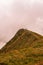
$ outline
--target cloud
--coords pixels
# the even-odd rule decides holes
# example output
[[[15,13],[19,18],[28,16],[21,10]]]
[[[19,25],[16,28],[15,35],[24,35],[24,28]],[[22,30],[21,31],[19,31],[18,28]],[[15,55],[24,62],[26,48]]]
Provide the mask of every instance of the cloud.
[[[43,4],[40,4],[40,2],[38,0],[11,0],[11,1],[6,1],[4,0],[4,2],[2,2],[2,0],[1,0],[1,2],[0,2],[1,4],[0,4],[0,30],[1,32],[0,32],[0,41],[6,42],[9,40],[14,36],[18,29],[20,29],[20,28],[27,28],[27,29],[37,32],[43,35],[43,31],[42,28],[43,28],[43,25],[42,25],[43,23],[41,24],[41,22],[38,20],[38,18],[42,18],[43,19]],[[42,0],[39,0],[42,1]],[[42,2],[41,2],[42,3]],[[6,3],[7,3],[7,4]],[[39,29],[40,28],[40,29]]]
[[[41,17],[40,17],[36,19],[36,24],[35,22],[36,26],[35,24],[35,30],[39,33],[40,31],[40,34],[43,34],[43,18]]]

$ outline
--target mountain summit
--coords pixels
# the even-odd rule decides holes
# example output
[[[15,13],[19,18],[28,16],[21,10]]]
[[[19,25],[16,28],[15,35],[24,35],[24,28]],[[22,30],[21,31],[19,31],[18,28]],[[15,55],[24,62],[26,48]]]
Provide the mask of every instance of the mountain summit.
[[[2,49],[2,51],[9,51],[10,50],[23,48],[27,47],[31,47],[32,43],[38,42],[37,41],[42,39],[43,37],[43,36],[40,35],[34,32],[24,29],[20,29],[12,39],[8,42],[7,43]]]
[[[12,39],[8,42],[6,44],[0,51],[0,65],[4,64],[5,65],[43,65],[43,36],[40,35],[36,33],[26,29],[20,29]]]

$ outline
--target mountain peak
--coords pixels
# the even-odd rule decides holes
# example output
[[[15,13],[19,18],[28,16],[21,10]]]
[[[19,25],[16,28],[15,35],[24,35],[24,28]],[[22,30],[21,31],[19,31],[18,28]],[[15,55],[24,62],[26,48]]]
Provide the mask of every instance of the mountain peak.
[[[18,49],[31,46],[33,42],[37,42],[37,41],[42,39],[43,37],[43,36],[40,35],[36,33],[26,29],[20,29],[12,39],[8,42],[6,44],[1,50],[4,51],[8,51],[14,49]]]
[[[0,65],[43,65],[43,36],[40,35],[34,32],[30,31],[26,29],[20,29],[12,39],[8,42],[6,44],[0,51]]]

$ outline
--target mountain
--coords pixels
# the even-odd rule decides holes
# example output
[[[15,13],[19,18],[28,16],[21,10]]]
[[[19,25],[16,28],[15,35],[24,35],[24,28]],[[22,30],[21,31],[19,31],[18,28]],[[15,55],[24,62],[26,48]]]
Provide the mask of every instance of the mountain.
[[[43,65],[43,36],[40,35],[36,33],[26,29],[20,29],[10,41],[6,43],[6,44],[0,51],[0,65]]]
[[[32,43],[38,42],[40,40],[41,41],[42,39],[42,43],[43,42],[42,38],[43,40],[43,36],[40,35],[31,31],[24,29],[20,29],[12,39],[8,42],[7,43],[2,49],[2,51],[9,51],[14,49],[18,49],[22,48],[29,47],[33,44]]]

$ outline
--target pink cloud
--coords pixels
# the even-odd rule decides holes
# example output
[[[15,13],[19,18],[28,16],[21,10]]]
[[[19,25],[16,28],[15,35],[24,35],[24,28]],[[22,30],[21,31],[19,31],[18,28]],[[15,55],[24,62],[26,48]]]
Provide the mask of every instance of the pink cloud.
[[[5,4],[2,5],[1,3],[0,8],[0,32],[1,30],[0,35],[0,41],[6,42],[12,38],[14,36],[18,29],[22,28],[26,28],[30,30],[34,31],[43,35],[43,29],[42,31],[43,25],[41,26],[40,27],[41,20],[40,23],[38,21],[35,20],[39,17],[42,17],[43,20],[43,4],[40,3],[35,1],[33,2],[32,2],[29,0],[25,1],[27,0],[23,1],[25,0],[19,1],[21,0],[16,1],[18,0],[14,1],[9,5],[3,5]],[[36,23],[38,22],[38,24]],[[30,3],[29,4],[29,2],[30,2]],[[43,23],[42,22],[42,24],[43,24]],[[39,30],[39,28],[40,28],[40,29]]]

